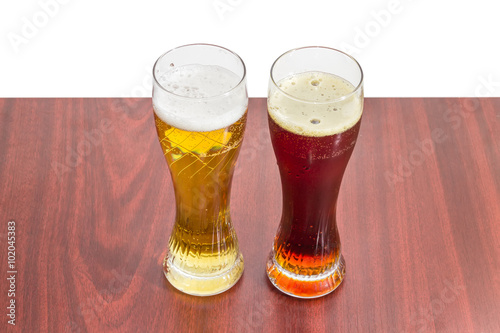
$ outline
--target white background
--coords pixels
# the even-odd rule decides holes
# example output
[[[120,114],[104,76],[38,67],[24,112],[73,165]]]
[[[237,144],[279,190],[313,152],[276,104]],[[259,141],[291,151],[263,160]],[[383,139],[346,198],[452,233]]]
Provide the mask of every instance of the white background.
[[[301,0],[144,0],[140,1],[120,0],[32,0],[14,1],[0,0],[0,97],[101,97],[150,96],[150,70],[157,57],[173,47],[198,42],[218,44],[239,53],[247,65],[250,97],[266,97],[269,71],[272,62],[282,53],[292,48],[309,45],[321,45],[345,49],[359,60],[365,72],[365,96],[500,96],[500,0],[373,0],[369,1]]]

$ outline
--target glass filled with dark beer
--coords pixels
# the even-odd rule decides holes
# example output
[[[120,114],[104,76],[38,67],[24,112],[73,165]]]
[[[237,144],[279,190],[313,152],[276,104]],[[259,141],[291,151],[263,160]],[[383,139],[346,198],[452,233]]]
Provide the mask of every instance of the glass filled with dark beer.
[[[154,67],[153,102],[155,124],[160,143],[170,171],[175,195],[175,223],[169,241],[168,251],[164,261],[164,272],[167,279],[174,287],[188,294],[203,296],[221,293],[234,285],[242,275],[244,266],[235,231],[232,224],[229,207],[231,184],[234,168],[240,149],[245,128],[248,102],[245,66],[240,57],[227,49],[213,45],[195,44],[180,47],[167,52],[158,59]]]
[[[278,58],[271,68],[268,99],[268,116],[271,138],[281,178],[283,202],[281,220],[267,264],[267,274],[273,284],[280,290],[289,295],[302,298],[320,297],[333,291],[343,280],[345,273],[345,263],[341,251],[341,244],[336,221],[336,204],[343,175],[354,148],[359,133],[363,106],[363,75],[361,67],[354,58],[338,50],[322,47],[306,47],[289,51]]]

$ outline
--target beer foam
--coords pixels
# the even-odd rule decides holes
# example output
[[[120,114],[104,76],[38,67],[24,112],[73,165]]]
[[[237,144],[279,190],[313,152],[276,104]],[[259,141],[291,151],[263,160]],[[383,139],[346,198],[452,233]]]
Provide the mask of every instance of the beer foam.
[[[318,137],[332,135],[343,132],[355,125],[361,117],[363,108],[363,97],[362,90],[355,92],[355,87],[348,81],[338,76],[322,72],[305,72],[286,77],[277,83],[279,89],[272,88],[268,100],[268,112],[272,119],[281,127],[291,132],[301,135]]]
[[[193,64],[184,66],[174,67],[158,78],[158,82],[165,91],[158,87],[154,89],[153,98],[153,104],[156,115],[162,120],[168,124],[184,130],[200,132],[216,130],[227,127],[241,118],[244,114],[248,105],[248,100],[245,83],[238,86],[241,78],[230,70],[217,66]]]

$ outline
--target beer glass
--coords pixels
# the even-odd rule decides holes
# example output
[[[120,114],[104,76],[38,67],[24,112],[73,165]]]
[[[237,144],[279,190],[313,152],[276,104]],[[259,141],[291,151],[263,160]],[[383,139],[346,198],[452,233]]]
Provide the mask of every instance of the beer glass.
[[[170,171],[175,195],[175,221],[163,267],[166,278],[177,289],[188,294],[202,296],[218,294],[232,287],[242,275],[244,266],[235,231],[232,224],[229,207],[231,185],[234,168],[240,149],[245,129],[248,102],[245,65],[238,55],[227,49],[218,46],[205,44],[193,44],[179,47],[165,53],[157,61],[154,67],[153,102],[154,116],[158,137]]]
[[[363,75],[361,67],[355,59],[341,51],[324,47],[306,47],[289,51],[279,57],[272,66],[268,94],[268,117],[271,139],[279,169],[282,187],[282,216],[267,264],[267,274],[272,283],[280,290],[289,295],[302,298],[320,297],[331,292],[342,282],[345,272],[345,264],[341,251],[341,245],[336,220],[336,204],[343,175],[355,145],[360,127],[363,105]]]

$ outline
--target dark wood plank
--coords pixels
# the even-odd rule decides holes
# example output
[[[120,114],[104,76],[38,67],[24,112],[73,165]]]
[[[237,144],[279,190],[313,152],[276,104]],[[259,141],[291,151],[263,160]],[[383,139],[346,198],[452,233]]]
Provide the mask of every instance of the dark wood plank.
[[[366,100],[360,136],[342,185],[338,213],[339,226],[347,268],[346,280],[332,295],[314,300],[299,300],[280,294],[268,281],[263,268],[277,227],[281,206],[278,172],[269,138],[264,99],[251,99],[247,131],[233,184],[232,213],[245,261],[245,273],[239,283],[226,293],[208,298],[197,298],[179,293],[166,282],[161,267],[174,216],[174,201],[171,180],[156,137],[150,99],[0,99],[0,203],[1,239],[0,264],[5,277],[7,269],[7,221],[16,220],[17,243],[16,328],[7,325],[7,279],[1,278],[2,329],[27,332],[127,332],[142,331],[223,332],[286,331],[343,332],[500,332],[500,99],[415,98],[411,99],[377,98]]]

